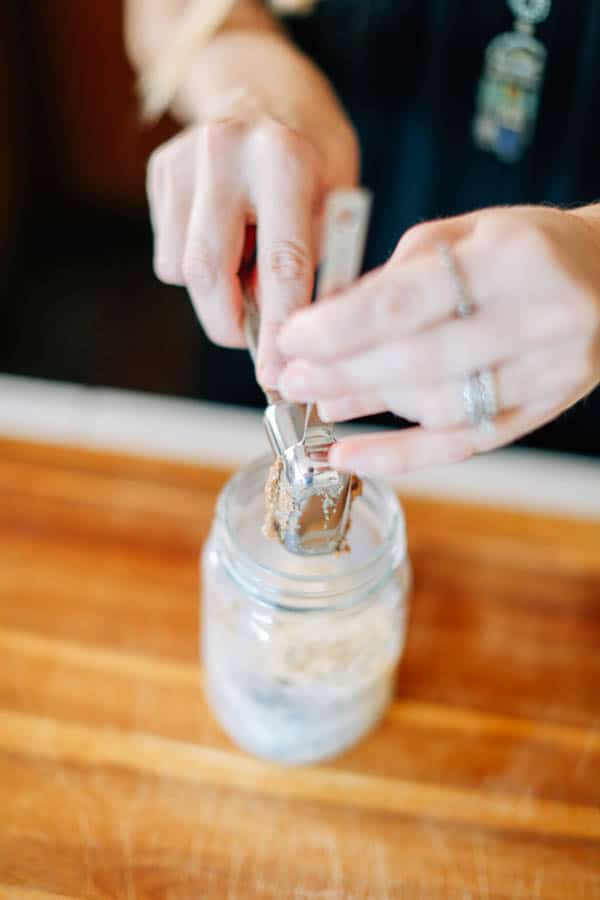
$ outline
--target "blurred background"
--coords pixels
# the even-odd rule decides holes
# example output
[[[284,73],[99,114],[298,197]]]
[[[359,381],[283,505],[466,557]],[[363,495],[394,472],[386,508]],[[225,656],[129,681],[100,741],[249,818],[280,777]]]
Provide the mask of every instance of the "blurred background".
[[[177,131],[168,121],[153,129],[140,125],[133,73],[125,57],[122,34],[122,3],[118,0],[1,0],[0,11],[0,255],[3,326],[0,330],[0,371],[31,376],[192,396],[202,392],[202,335],[184,291],[162,285],[152,276],[151,240],[144,186],[146,160],[152,149]]]
[[[73,382],[240,403],[261,403],[246,353],[213,349],[205,340],[184,290],[162,285],[153,276],[151,238],[144,186],[146,161],[151,150],[178,130],[176,124],[165,120],[152,129],[140,123],[133,73],[123,47],[121,0],[2,0],[0,7],[0,217],[0,298],[3,322],[0,332],[0,372]],[[526,440],[527,444],[589,454],[600,453],[600,417],[581,416],[581,406]]]

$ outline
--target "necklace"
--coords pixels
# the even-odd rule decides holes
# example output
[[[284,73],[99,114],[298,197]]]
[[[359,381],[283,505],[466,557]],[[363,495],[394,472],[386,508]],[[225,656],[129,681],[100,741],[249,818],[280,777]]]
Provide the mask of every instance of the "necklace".
[[[553,0],[508,0],[508,4],[515,17],[513,31],[498,35],[490,43],[485,52],[484,67],[477,94],[477,108],[473,123],[473,138],[478,147],[493,153],[503,162],[512,163],[519,161],[532,139],[535,128],[547,57],[546,47],[534,36],[535,27],[547,19]]]

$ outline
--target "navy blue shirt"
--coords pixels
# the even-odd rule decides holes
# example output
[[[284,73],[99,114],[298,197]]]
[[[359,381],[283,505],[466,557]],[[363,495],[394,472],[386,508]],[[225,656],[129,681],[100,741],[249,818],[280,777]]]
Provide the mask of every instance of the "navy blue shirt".
[[[363,182],[374,190],[375,205],[367,265],[381,264],[392,251],[403,231],[416,222],[461,213],[489,205],[549,202],[562,205],[588,203],[600,199],[600,0],[554,0],[549,17],[535,32],[548,50],[547,71],[533,144],[519,163],[508,165],[474,146],[470,133],[486,44],[499,33],[511,30],[514,18],[505,0],[320,0],[312,16],[286,20],[295,39],[321,66],[334,84],[360,135],[363,158]]]

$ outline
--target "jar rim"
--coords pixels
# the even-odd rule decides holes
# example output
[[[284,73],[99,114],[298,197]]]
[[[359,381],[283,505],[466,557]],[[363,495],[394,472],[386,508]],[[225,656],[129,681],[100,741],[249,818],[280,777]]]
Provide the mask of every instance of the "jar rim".
[[[294,587],[308,589],[312,585],[323,584],[323,574],[308,575],[285,572],[276,567],[270,566],[254,558],[239,539],[231,520],[232,512],[230,501],[236,490],[242,482],[254,473],[266,470],[271,465],[272,457],[264,455],[237,472],[224,487],[218,500],[217,515],[224,526],[227,540],[236,557],[236,570],[241,562],[244,569],[261,578],[261,595],[267,586],[263,580],[283,578],[292,590],[286,589],[285,593],[289,596],[295,595]],[[381,482],[365,478],[363,482],[367,491],[376,493],[389,510],[389,519],[385,533],[371,555],[344,573],[336,573],[331,576],[332,588],[336,581],[350,578],[358,580],[357,588],[361,585],[365,586],[367,581],[373,581],[368,576],[389,556],[394,555],[396,564],[405,562],[407,554],[405,526],[404,516],[396,494],[392,488]],[[335,590],[311,592],[311,596],[315,601],[318,597],[331,596],[337,594]]]

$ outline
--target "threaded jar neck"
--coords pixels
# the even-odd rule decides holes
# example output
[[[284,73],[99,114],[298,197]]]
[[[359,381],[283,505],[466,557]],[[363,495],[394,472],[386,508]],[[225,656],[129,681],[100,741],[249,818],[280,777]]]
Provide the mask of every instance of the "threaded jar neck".
[[[263,489],[272,459],[264,457],[244,468],[229,481],[219,497],[213,533],[215,550],[220,555],[222,566],[233,581],[260,604],[303,614],[309,611],[345,609],[366,601],[403,565],[407,568],[405,527],[404,518],[395,493],[386,485],[366,479],[363,485],[363,495],[355,501],[352,514],[353,520],[349,534],[350,552],[320,557],[301,557],[290,553],[277,543],[267,539],[262,532],[265,511]]]

